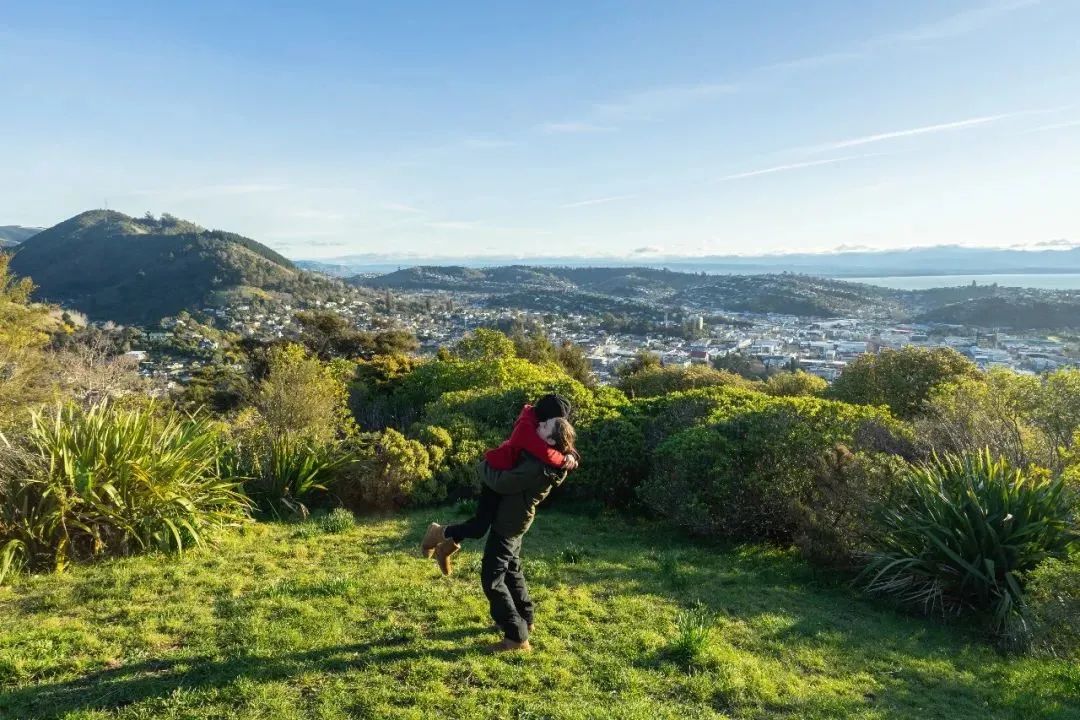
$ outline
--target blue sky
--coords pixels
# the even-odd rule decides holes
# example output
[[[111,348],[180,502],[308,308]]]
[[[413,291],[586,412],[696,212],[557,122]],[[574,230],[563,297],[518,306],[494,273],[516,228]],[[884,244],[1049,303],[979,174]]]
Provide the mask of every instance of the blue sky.
[[[948,243],[1003,246],[1080,242],[1080,3],[1075,0],[771,0],[767,2],[324,2],[0,2],[0,224],[48,225],[102,204],[132,214],[169,212],[207,226],[241,232],[299,259],[373,253],[388,255],[684,255],[832,250],[844,247],[890,248]]]

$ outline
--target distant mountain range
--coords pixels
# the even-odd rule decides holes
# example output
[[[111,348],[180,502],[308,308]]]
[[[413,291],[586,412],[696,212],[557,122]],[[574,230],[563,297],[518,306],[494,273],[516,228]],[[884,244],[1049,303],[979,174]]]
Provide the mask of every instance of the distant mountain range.
[[[753,256],[720,255],[695,257],[679,256],[637,255],[624,258],[552,257],[540,258],[501,257],[447,258],[398,257],[375,254],[345,256],[324,260],[301,260],[296,263],[305,268],[343,277],[362,273],[389,272],[400,268],[419,265],[471,267],[475,268],[514,265],[576,267],[623,267],[630,265],[693,272],[745,274],[791,272],[831,277],[861,277],[984,274],[1080,273],[1080,247],[1028,250],[965,247],[945,245],[901,250],[875,251],[862,250],[827,253],[800,253]]]
[[[10,249],[41,231],[44,228],[17,226],[19,225],[9,225],[7,226],[0,226],[0,249]]]
[[[232,292],[294,292],[306,285],[330,282],[299,270],[291,261],[258,242],[233,233],[206,229],[171,216],[134,218],[115,211],[95,210],[82,213],[32,236],[17,247],[10,267],[16,274],[30,277],[38,287],[37,297],[80,310],[93,319],[111,320],[123,323],[151,323],[185,309],[192,310],[222,302],[224,294]]]

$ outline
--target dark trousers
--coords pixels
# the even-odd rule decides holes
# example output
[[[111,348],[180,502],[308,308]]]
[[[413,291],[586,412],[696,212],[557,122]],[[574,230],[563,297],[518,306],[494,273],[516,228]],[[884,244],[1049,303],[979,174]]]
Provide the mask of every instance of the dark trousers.
[[[488,535],[482,560],[481,577],[484,593],[488,599],[491,617],[502,630],[506,638],[518,642],[526,641],[529,635],[527,625],[533,622],[534,605],[529,595],[522,569],[520,554],[522,537],[505,538],[492,531]]]
[[[445,536],[460,544],[462,540],[467,538],[476,539],[482,538],[487,532],[494,520],[500,501],[500,495],[486,485],[483,485],[474,516],[463,523],[447,526],[444,530]]]

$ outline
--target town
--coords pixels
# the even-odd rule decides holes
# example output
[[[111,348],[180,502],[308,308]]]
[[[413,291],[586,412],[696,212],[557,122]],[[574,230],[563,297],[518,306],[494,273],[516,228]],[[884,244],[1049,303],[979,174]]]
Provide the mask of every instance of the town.
[[[725,358],[741,357],[759,378],[781,370],[800,369],[829,381],[835,380],[848,362],[862,354],[906,346],[954,348],[984,369],[1000,367],[1023,373],[1039,373],[1080,364],[1076,346],[1068,339],[1046,334],[1009,334],[956,325],[893,323],[884,318],[862,317],[820,319],[770,313],[734,312],[710,305],[682,306],[680,320],[665,317],[654,332],[640,334],[605,330],[598,315],[582,312],[551,313],[521,308],[493,307],[487,293],[424,291],[405,293],[378,293],[341,283],[339,295],[306,301],[278,302],[264,300],[196,311],[162,319],[158,327],[141,329],[126,356],[139,363],[140,374],[166,389],[185,385],[199,368],[230,361],[223,349],[230,341],[246,338],[262,341],[295,337],[301,332],[294,315],[302,310],[338,313],[358,330],[373,331],[397,328],[416,336],[421,357],[433,355],[440,347],[449,347],[476,328],[540,328],[555,344],[567,341],[582,349],[599,384],[614,382],[619,368],[643,351],[657,354],[665,366],[723,365]]]

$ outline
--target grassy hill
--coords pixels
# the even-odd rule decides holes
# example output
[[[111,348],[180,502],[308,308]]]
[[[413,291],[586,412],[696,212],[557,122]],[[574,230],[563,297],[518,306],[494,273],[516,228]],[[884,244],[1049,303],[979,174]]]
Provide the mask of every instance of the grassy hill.
[[[115,211],[95,210],[81,214],[37,234],[19,246],[11,267],[19,275],[30,276],[39,288],[38,296],[80,310],[94,319],[109,319],[121,322],[151,322],[184,309],[196,309],[222,293],[244,287],[287,292],[301,280],[299,270],[286,258],[253,240],[233,233],[207,229],[169,216],[136,219]]]
[[[7,226],[0,226],[0,249],[13,248],[27,239],[40,232],[42,228],[13,225]]]
[[[147,556],[75,568],[66,575],[28,576],[0,590],[0,716],[14,718],[383,718],[861,718],[1031,719],[1080,717],[1080,668],[1063,661],[1016,659],[1000,655],[965,630],[897,614],[861,600],[844,587],[825,584],[792,555],[774,550],[695,544],[657,524],[567,514],[545,509],[524,544],[525,570],[539,608],[532,655],[511,657],[485,654],[485,646],[497,640],[478,583],[480,544],[465,547],[457,574],[446,580],[414,551],[426,521],[454,511],[428,511],[384,519],[371,518],[342,533],[322,534],[314,524],[256,523],[222,537],[217,547],[174,558]],[[685,637],[704,627],[700,653],[691,664],[679,649],[680,626]]]

